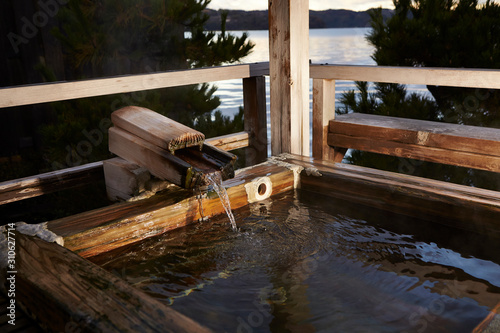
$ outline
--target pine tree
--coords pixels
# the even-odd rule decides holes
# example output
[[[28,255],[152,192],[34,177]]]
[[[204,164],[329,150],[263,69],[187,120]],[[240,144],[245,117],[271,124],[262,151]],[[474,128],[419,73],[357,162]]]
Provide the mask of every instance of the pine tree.
[[[83,79],[130,74],[136,74],[234,63],[250,53],[253,47],[246,34],[236,38],[225,30],[225,13],[222,17],[221,32],[204,31],[204,25],[210,17],[204,12],[210,0],[124,0],[84,1],[70,0],[67,6],[61,9],[59,14],[60,26],[54,33],[63,43],[65,54],[67,76],[73,79]],[[80,100],[54,104],[54,121],[42,129],[46,144],[45,158],[52,168],[72,166],[108,158],[106,132],[103,128],[103,122],[109,125],[110,112],[126,105],[138,105],[149,108],[196,129],[200,119],[211,119],[212,113],[220,104],[219,98],[214,95],[216,87],[204,84]],[[88,132],[100,130],[103,138],[98,145],[87,146],[85,151],[81,146],[81,142],[88,142]],[[222,125],[214,124],[213,128],[230,126],[230,118],[218,116],[214,119]],[[48,79],[58,80],[50,75],[50,69],[42,67]],[[234,121],[234,132],[242,130],[242,124]]]
[[[500,68],[500,5],[489,0],[483,5],[479,5],[477,0],[395,0],[395,15],[384,22],[381,9],[376,9],[370,13],[372,21],[372,31],[366,39],[376,48],[372,57],[379,66],[391,66],[440,67],[463,68],[482,68],[493,69]],[[483,89],[427,86],[441,111],[439,118],[447,122],[500,128],[500,92]]]
[[[395,12],[391,18],[385,20],[380,9],[371,10],[372,30],[366,38],[376,49],[372,57],[378,65],[389,66],[475,68],[500,68],[500,6],[489,0],[481,6],[476,0],[394,0]],[[369,94],[367,83],[357,82],[358,94],[353,91],[345,93],[341,99],[342,106],[337,109],[338,113],[358,112],[471,125],[494,127],[500,128],[500,92],[495,90],[427,86],[432,98],[406,92],[404,86],[391,84],[375,84],[375,94]],[[498,189],[500,180],[498,176],[488,172],[379,155],[355,150],[348,159],[351,163],[372,167],[482,187]]]

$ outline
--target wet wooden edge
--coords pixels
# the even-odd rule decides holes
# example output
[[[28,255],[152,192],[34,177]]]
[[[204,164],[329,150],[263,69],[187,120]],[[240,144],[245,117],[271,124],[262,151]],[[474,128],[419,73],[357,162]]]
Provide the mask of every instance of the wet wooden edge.
[[[351,165],[311,159],[311,158],[290,155],[285,161],[306,168],[301,174],[300,188],[326,195],[364,204],[364,205],[405,215],[419,218],[479,233],[491,237],[500,237],[500,192],[488,190],[434,180]]]
[[[42,327],[51,331],[66,331],[68,327],[82,331],[93,331],[120,332],[124,330],[150,332],[206,332],[210,331],[190,319],[176,312],[132,287],[124,281],[85,259],[98,253],[138,241],[197,221],[202,217],[200,203],[203,207],[203,217],[210,217],[222,213],[223,209],[219,199],[212,190],[199,197],[192,191],[176,188],[143,200],[125,202],[46,223],[47,229],[64,238],[65,247],[19,233],[16,238],[17,253],[16,260],[17,269],[16,282],[20,292],[16,296],[16,302],[24,312],[30,315]],[[248,203],[245,185],[260,177],[269,177],[273,184],[272,195],[293,189],[295,184],[294,171],[268,162],[238,171],[236,177],[222,183],[228,192],[233,210]]]
[[[490,333],[499,332],[500,330],[500,304],[499,302],[496,306],[480,324],[476,326],[472,332],[473,333]]]
[[[213,191],[205,195],[200,192],[175,188],[157,194],[150,198],[141,200],[124,202],[53,221],[47,222],[47,229],[64,239],[64,246],[84,257],[90,257],[126,245],[143,240],[195,222],[202,218],[208,218],[223,213],[224,209],[218,197]],[[235,209],[248,204],[247,193],[244,185],[258,177],[269,177],[273,185],[272,195],[290,190],[294,187],[294,180],[293,171],[281,166],[270,163],[265,163],[240,170],[234,178],[223,182],[230,198],[231,207]]]
[[[300,186],[305,190],[311,190],[315,192],[405,214],[424,211],[428,218],[445,210],[442,205],[451,205],[456,210],[445,214],[460,218],[463,210],[490,217],[489,222],[473,231],[492,233],[498,233],[498,219],[500,211],[500,193],[410,176],[319,160],[293,155],[285,155],[262,164],[239,171],[234,179],[223,182],[227,188],[233,209],[243,206],[248,203],[245,185],[258,177],[269,177],[273,183],[273,194],[291,190],[295,187],[296,180],[291,167],[298,166],[303,168],[300,177]],[[201,216],[200,201],[203,208],[204,216],[209,217],[223,212],[219,198],[210,192],[204,197],[196,198],[192,191],[178,189],[143,200],[126,202],[47,223],[48,229],[64,238],[65,246],[83,257],[89,257],[98,253],[138,241],[197,221]],[[41,263],[51,257],[38,250],[32,250],[43,258],[37,258]],[[35,295],[41,291],[33,290],[27,294],[32,302]],[[26,279],[31,281],[41,279],[36,275],[32,275]],[[475,223],[455,225],[461,227],[469,227]],[[50,268],[54,261],[50,259],[45,265]],[[81,269],[75,269],[76,274]]]

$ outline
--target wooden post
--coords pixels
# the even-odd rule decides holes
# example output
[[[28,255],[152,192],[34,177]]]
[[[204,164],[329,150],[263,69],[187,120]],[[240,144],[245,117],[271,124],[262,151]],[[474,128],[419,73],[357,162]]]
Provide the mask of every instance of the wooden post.
[[[313,137],[312,154],[315,159],[333,159],[331,148],[327,144],[328,129],[329,121],[335,118],[335,81],[333,80],[314,79],[313,82]]]
[[[302,155],[309,155],[309,26],[309,0],[269,0],[269,24],[270,58],[271,120],[271,150],[273,155],[284,153],[292,153]]]
[[[249,133],[249,147],[245,149],[246,161],[246,165],[249,166],[264,162],[267,158],[267,126],[265,78],[264,76],[243,78],[244,113],[244,130]]]

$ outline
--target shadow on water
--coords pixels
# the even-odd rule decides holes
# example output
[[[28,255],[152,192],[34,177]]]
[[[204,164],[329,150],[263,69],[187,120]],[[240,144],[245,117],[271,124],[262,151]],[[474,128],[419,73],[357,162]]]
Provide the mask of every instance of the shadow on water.
[[[206,222],[184,228],[93,259],[107,269],[121,276],[154,297],[216,331],[241,332],[330,332],[334,327],[336,332],[470,332],[500,300],[500,260],[495,250],[497,242],[458,230],[363,207],[301,191],[277,196],[234,211],[240,232],[232,231],[225,215]]]

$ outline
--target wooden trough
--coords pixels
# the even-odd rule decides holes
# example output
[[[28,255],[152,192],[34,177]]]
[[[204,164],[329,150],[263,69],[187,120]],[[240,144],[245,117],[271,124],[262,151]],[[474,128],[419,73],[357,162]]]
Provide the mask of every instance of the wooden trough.
[[[500,238],[500,192],[470,187],[340,163],[348,148],[500,172],[500,130],[364,115],[335,116],[335,80],[351,80],[500,89],[500,74],[498,70],[435,69],[368,66],[331,66],[309,65],[308,46],[308,1],[289,1],[269,1],[270,35],[270,63],[248,64],[110,78],[77,82],[69,82],[0,89],[0,108],[10,107],[242,78],[246,129],[242,132],[205,140],[200,133],[184,128],[178,133],[162,130],[172,124],[146,110],[132,107],[117,113],[112,119],[115,125],[110,131],[110,149],[123,158],[104,161],[7,182],[0,184],[0,203],[5,204],[80,185],[107,177],[108,190],[112,197],[123,200],[109,206],[29,227],[20,223],[4,226],[1,235],[1,290],[10,298],[10,275],[15,275],[16,309],[35,319],[38,325],[49,331],[110,332],[136,331],[153,332],[208,332],[192,318],[187,318],[132,287],[86,259],[142,240],[225,212],[215,192],[193,191],[207,172],[217,171],[226,175],[224,183],[233,209],[276,194],[300,188],[376,208],[450,225],[489,237]],[[267,161],[267,121],[265,76],[269,76],[271,87],[271,103],[270,116],[272,157]],[[234,156],[222,151],[245,147],[246,161],[253,166],[233,172]],[[309,78],[313,78],[313,158],[309,157]],[[497,307],[474,332],[492,331],[500,321]],[[15,266],[6,255],[15,235]],[[192,158],[203,158],[211,155],[213,164],[193,162]],[[8,319],[6,312],[2,317],[4,328]]]
[[[198,221],[224,212],[219,199],[213,192],[198,196],[190,190],[174,187],[143,200],[120,202],[111,206],[45,223],[30,231],[21,225],[16,226],[16,284],[19,291],[16,296],[16,303],[27,313],[33,315],[42,327],[55,331],[64,331],[67,324],[85,331],[122,331],[128,328],[137,328],[149,332],[203,332],[208,331],[190,319],[177,313],[129,286],[118,278],[83,258],[89,258]],[[239,170],[234,178],[223,181],[234,210],[256,200],[254,191],[262,184],[270,187],[269,196],[298,188],[390,211],[444,223],[492,237],[500,237],[500,226],[497,221],[500,214],[500,193],[492,191],[487,191],[441,182],[308,158],[298,155],[284,154],[270,159],[265,163]],[[46,233],[65,246],[42,240]]]
[[[129,106],[113,112],[111,118],[114,125],[109,131],[109,147],[110,151],[128,161],[144,167],[154,176],[185,188],[191,188],[202,185],[206,185],[205,175],[216,173],[220,174],[223,180],[234,176],[234,164],[236,156],[204,142],[206,137],[201,133],[179,123],[169,119],[151,110],[139,107]],[[114,178],[115,174],[108,174],[106,178]]]
[[[129,128],[110,131],[111,149],[130,160],[116,159],[104,162],[107,183],[119,188],[112,189],[132,197],[153,175],[174,181],[183,188],[159,179],[165,186],[159,186],[155,195],[137,197],[110,206],[37,225],[18,224],[4,227],[2,244],[7,247],[9,231],[16,233],[16,305],[34,318],[41,327],[51,331],[64,331],[69,326],[88,332],[138,330],[149,332],[205,332],[209,330],[196,323],[196,318],[187,318],[130,286],[124,281],[85,259],[93,257],[125,246],[222,213],[224,209],[214,191],[193,191],[187,176],[192,165],[206,165],[195,159],[222,157],[208,168],[200,168],[194,178],[201,179],[204,172],[223,171],[234,162],[233,156],[214,148],[208,158],[199,147],[204,138],[193,140],[190,147],[176,147],[173,155],[164,132],[157,133],[147,128],[164,120],[160,117],[151,123],[142,117],[138,129]],[[236,171],[235,176],[221,183],[228,193],[231,205],[235,209],[270,196],[298,188],[388,211],[448,225],[500,240],[500,192],[481,189],[291,154],[283,154],[269,158],[266,162]],[[402,156],[498,171],[497,149],[478,150],[484,144],[496,148],[500,141],[499,132],[493,130],[484,138],[471,128],[381,117],[363,117],[348,115],[329,121],[328,145],[341,153],[350,147]],[[497,322],[498,316],[493,312],[479,327],[490,327]],[[8,281],[7,261],[4,257],[1,279]],[[140,133],[141,129],[148,141],[129,132]],[[139,172],[135,160],[148,169]],[[431,154],[442,149],[451,153]],[[186,160],[176,159],[184,154],[188,156]],[[139,109],[125,110],[146,114]],[[2,291],[9,293],[7,283]],[[114,125],[122,125],[119,119]]]

